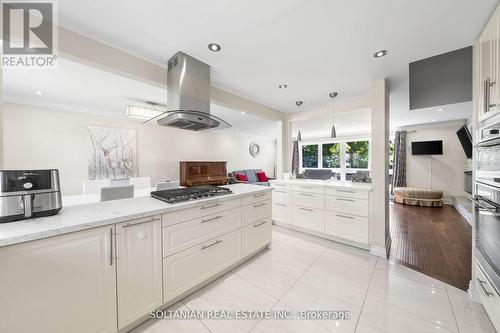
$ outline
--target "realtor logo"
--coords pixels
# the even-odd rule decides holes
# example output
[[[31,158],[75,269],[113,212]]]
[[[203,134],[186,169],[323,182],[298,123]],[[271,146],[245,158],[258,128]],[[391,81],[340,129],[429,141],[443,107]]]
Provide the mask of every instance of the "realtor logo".
[[[53,1],[47,1],[35,2],[2,2],[1,6],[2,10],[3,48],[3,54],[2,65],[10,67],[53,67],[57,57],[55,53],[57,37],[56,34],[57,30],[55,10],[55,5]]]

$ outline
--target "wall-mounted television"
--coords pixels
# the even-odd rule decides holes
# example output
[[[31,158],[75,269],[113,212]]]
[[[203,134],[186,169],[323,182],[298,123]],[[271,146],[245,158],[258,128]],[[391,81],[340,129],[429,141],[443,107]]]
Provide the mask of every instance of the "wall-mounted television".
[[[412,155],[441,155],[443,154],[443,150],[442,141],[440,140],[438,141],[416,141],[411,143],[412,151]]]
[[[472,140],[471,135],[466,125],[465,125],[457,131],[457,135],[466,155],[467,158],[472,158]]]

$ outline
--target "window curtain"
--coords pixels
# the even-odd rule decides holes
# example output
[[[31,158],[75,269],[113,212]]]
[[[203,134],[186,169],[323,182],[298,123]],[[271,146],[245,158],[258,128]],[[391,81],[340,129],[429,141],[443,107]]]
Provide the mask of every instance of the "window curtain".
[[[299,172],[299,148],[298,141],[294,140],[296,141],[293,141],[292,163],[292,174],[293,172],[296,176]]]
[[[398,131],[395,133],[394,150],[393,172],[392,181],[391,192],[392,194],[395,187],[407,187],[406,176],[406,145],[407,131]]]

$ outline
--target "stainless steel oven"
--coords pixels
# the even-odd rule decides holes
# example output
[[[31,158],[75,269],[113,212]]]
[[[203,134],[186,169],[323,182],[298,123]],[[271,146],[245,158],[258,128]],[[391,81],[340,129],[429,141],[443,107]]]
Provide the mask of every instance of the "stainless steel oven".
[[[500,120],[491,123],[479,129],[479,137],[475,149],[476,158],[475,167],[475,195],[474,199],[475,219],[476,251],[476,257],[482,267],[490,278],[498,294],[500,295]]]

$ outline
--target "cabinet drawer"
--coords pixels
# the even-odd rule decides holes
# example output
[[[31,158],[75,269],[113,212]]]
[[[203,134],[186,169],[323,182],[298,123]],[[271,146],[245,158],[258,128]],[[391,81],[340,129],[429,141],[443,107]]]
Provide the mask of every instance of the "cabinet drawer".
[[[311,230],[319,232],[324,232],[324,211],[322,210],[297,206],[293,206],[292,211],[292,225],[302,228]]]
[[[272,193],[272,201],[275,202],[289,203],[291,200],[291,192],[287,190],[282,190],[284,189],[276,188]]]
[[[293,192],[292,199],[293,206],[294,205],[296,205],[304,207],[320,209],[324,209],[324,195],[322,194],[317,194],[301,192]]]
[[[236,208],[241,206],[241,199],[234,199],[225,201],[214,200],[207,202],[199,202],[196,206],[181,210],[170,212],[163,214],[162,223],[164,227],[186,221],[210,215],[227,210]]]
[[[360,217],[348,214],[326,211],[325,216],[325,232],[331,235],[353,241],[368,244],[368,240],[369,236],[368,231],[368,218]]]
[[[242,206],[249,205],[262,201],[266,200],[270,200],[272,197],[271,191],[269,190],[270,191],[263,192],[248,196],[242,198]]]
[[[163,258],[193,246],[241,227],[241,219],[240,208],[233,209],[210,215],[189,221],[169,226],[163,229]]]
[[[368,199],[369,193],[366,191],[357,190],[345,188],[341,188],[329,187],[325,189],[325,194],[328,195],[344,197],[349,198]]]
[[[320,186],[308,185],[293,185],[292,187],[293,191],[304,192],[309,193],[324,194],[324,187]]]
[[[242,225],[244,226],[259,220],[272,216],[272,203],[270,199],[254,203],[250,205],[244,206],[242,208]]]
[[[260,221],[256,222],[242,228],[242,258],[252,253],[270,243],[272,238],[272,221],[270,217]]]
[[[291,189],[291,185],[289,184],[278,183],[274,182],[270,182],[270,186],[276,189],[289,190]]]
[[[489,316],[493,324],[497,330],[500,328],[500,296],[496,292],[486,275],[483,271],[480,265],[476,263],[476,273],[477,275],[475,283],[477,287],[476,289],[478,292],[480,300]]]
[[[164,298],[164,302],[167,302],[173,298],[185,292],[206,280],[236,262],[241,258],[241,231],[238,230],[213,239],[202,244],[163,259]]]
[[[326,195],[325,198],[325,210],[350,214],[359,216],[368,217],[369,209],[369,201],[365,199],[348,198],[344,197],[334,196],[330,196]]]
[[[288,203],[273,202],[272,209],[272,219],[277,222],[286,223],[290,224],[291,222],[290,213],[291,215],[291,205]]]

